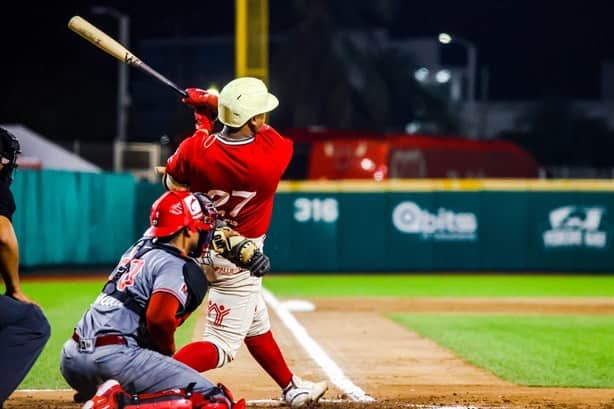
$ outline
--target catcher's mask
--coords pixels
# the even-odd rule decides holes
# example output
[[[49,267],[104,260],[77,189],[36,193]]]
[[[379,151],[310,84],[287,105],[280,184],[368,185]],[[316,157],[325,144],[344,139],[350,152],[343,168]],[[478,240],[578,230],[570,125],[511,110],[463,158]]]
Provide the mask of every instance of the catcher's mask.
[[[181,229],[186,228],[193,232],[199,232],[199,240],[197,248],[189,256],[196,257],[200,257],[208,248],[213,233],[215,228],[217,213],[212,201],[205,195],[199,192],[194,193],[186,191],[168,191],[156,200],[152,206],[150,214],[150,226],[144,235],[157,238],[170,236],[180,231]]]
[[[19,143],[15,136],[3,128],[0,128],[0,160],[3,166],[0,172],[0,179],[3,179],[11,183],[13,170],[17,167],[17,160],[18,156],[21,152]]]

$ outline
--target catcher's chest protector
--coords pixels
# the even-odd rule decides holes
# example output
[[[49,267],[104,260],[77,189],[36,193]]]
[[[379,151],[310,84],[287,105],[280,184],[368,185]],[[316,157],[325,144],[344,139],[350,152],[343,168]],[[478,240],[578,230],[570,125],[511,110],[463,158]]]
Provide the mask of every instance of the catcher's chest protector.
[[[144,240],[136,245],[134,255],[125,263],[117,266],[109,281],[104,285],[103,292],[123,303],[125,307],[132,310],[142,317],[144,317],[146,307],[138,304],[130,292],[126,291],[118,291],[117,286],[118,280],[130,270],[131,261],[135,259],[141,259],[144,255],[153,250],[158,249],[184,260],[183,270],[182,272],[187,292],[187,299],[185,307],[176,316],[181,317],[196,310],[204,298],[208,289],[208,284],[203,272],[193,260],[182,255],[180,251],[170,246],[158,245],[151,242],[151,240]]]
[[[182,316],[188,313],[195,311],[202,302],[208,290],[208,283],[204,273],[198,265],[193,260],[189,260],[184,264],[183,271],[183,275],[187,288],[188,296],[185,308],[185,311],[180,311],[179,316]]]

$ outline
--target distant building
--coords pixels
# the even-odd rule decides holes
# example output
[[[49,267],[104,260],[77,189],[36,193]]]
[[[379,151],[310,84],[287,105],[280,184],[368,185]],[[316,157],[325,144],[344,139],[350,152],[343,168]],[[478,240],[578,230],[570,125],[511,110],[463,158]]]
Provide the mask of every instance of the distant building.
[[[22,154],[20,156],[18,163],[21,168],[49,169],[84,172],[92,172],[97,173],[101,172],[101,168],[75,154],[52,142],[43,136],[20,124],[0,124],[1,127],[14,134],[20,144]]]

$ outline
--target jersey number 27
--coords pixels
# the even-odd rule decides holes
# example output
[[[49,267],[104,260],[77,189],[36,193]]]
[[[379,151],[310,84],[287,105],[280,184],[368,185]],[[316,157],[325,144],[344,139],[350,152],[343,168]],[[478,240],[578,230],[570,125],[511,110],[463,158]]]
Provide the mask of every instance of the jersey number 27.
[[[237,216],[241,210],[249,201],[255,197],[257,192],[241,191],[232,191],[232,193],[229,193],[222,190],[213,189],[208,192],[208,196],[214,201],[214,206],[219,209],[223,206],[229,201],[231,197],[238,197],[243,199],[236,204],[228,214],[228,216],[233,217],[237,217]],[[220,216],[225,216],[226,212],[223,210],[219,210]]]

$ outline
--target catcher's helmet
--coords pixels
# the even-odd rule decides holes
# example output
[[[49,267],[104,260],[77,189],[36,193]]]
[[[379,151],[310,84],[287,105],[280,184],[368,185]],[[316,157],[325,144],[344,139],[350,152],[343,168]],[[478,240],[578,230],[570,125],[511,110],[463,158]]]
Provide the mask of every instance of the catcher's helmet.
[[[0,128],[0,159],[4,165],[0,171],[0,179],[7,179],[10,183],[12,172],[17,166],[17,160],[18,156],[21,152],[19,143],[15,136],[3,128]]]
[[[236,128],[243,126],[248,120],[257,115],[271,111],[277,107],[279,103],[278,99],[272,94],[268,92],[266,85],[261,80],[251,77],[242,77],[233,80],[224,86],[220,93],[218,101],[218,119],[225,125]]]
[[[201,193],[194,193],[186,191],[167,191],[153,203],[150,213],[150,226],[144,235],[157,238],[170,236],[180,231],[181,229],[186,228],[193,232],[213,232],[216,222],[217,212],[211,200],[205,195]]]

